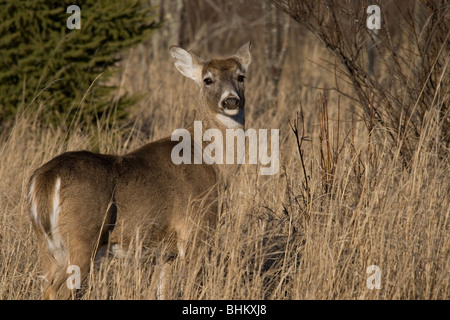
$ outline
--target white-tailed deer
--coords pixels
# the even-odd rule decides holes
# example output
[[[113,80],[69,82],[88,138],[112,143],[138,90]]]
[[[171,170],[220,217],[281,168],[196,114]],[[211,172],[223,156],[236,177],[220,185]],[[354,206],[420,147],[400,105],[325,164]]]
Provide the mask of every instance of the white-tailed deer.
[[[174,252],[185,253],[188,249],[184,240],[192,232],[195,224],[191,221],[198,221],[202,229],[216,226],[218,187],[229,170],[222,170],[225,166],[214,164],[174,164],[170,155],[177,142],[168,137],[151,143],[123,156],[90,153],[86,151],[67,152],[54,158],[36,170],[30,179],[29,192],[30,216],[40,247],[39,253],[46,284],[44,290],[44,299],[65,299],[70,297],[71,291],[66,284],[68,265],[79,266],[82,280],[89,272],[90,266],[100,247],[109,244],[125,245],[135,240],[138,233],[143,246],[154,246],[166,239]],[[214,128],[224,132],[228,128],[244,128],[244,76],[251,61],[251,43],[247,43],[228,59],[204,61],[179,47],[173,46],[169,50],[176,67],[183,75],[195,81],[200,87],[200,101],[194,117],[194,121],[201,121],[204,129]],[[186,129],[193,133],[194,128],[191,124]]]

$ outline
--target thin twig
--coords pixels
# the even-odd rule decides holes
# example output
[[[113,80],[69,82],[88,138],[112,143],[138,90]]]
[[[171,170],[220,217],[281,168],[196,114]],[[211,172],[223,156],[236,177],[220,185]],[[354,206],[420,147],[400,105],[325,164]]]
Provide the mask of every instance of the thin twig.
[[[304,136],[304,130],[303,111],[301,103],[300,104],[300,113],[297,112],[297,116],[294,121],[289,120],[289,124],[291,128],[296,137],[297,145],[300,158],[304,175],[305,181],[305,187],[309,195],[308,175],[307,177],[307,175],[305,166],[304,161],[302,149],[302,143],[304,140],[308,141],[308,138]],[[298,127],[300,117],[302,120],[302,135],[300,138]]]

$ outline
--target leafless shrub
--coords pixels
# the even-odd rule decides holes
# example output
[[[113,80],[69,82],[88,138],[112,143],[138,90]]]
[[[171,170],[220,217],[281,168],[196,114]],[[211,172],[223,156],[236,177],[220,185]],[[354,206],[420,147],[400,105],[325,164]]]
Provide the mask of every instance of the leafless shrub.
[[[431,109],[438,109],[441,115],[440,120],[444,132],[449,132],[450,126],[449,89],[450,79],[448,69],[449,62],[450,8],[444,1],[423,1],[409,2],[392,0],[380,4],[382,22],[379,34],[375,34],[366,27],[367,8],[371,1],[307,0],[272,0],[277,7],[290,15],[293,19],[313,33],[337,59],[337,69],[353,86],[360,106],[366,119],[374,119],[381,129],[389,135],[392,144],[401,146],[400,153],[406,163],[410,160],[415,146],[422,132],[424,115]],[[388,77],[377,76],[370,72],[370,64],[375,64],[374,69],[387,71]],[[448,146],[450,139],[449,134],[444,134],[441,138],[444,146]],[[367,64],[367,56],[373,59]]]

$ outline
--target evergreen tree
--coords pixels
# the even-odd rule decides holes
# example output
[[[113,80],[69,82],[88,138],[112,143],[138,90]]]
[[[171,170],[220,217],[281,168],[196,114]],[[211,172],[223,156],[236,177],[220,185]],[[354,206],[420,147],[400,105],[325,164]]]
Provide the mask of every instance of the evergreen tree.
[[[154,21],[153,8],[146,6],[139,0],[123,0],[119,1],[103,0],[68,1],[54,0],[9,0],[5,2],[0,0],[0,123],[14,115],[21,108],[36,108],[43,101],[45,120],[49,123],[56,123],[62,120],[71,121],[76,113],[82,120],[90,122],[111,109],[113,87],[106,85],[106,81],[113,71],[115,65],[119,60],[119,52],[149,38],[153,30],[158,27]],[[80,9],[81,29],[69,29],[67,23],[73,13],[66,12],[69,5],[77,5]],[[125,109],[136,97],[125,97],[117,102],[116,117],[120,118],[126,115]]]

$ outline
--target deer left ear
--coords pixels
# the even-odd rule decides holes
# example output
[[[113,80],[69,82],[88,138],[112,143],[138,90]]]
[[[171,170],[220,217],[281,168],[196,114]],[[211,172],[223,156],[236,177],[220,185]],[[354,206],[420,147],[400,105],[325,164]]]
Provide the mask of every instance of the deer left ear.
[[[201,76],[203,65],[203,61],[199,58],[193,54],[187,51],[180,47],[174,46],[170,46],[170,53],[174,61],[176,68],[185,76],[193,80],[200,85],[201,82]]]
[[[244,70],[244,72],[246,72],[251,62],[251,52],[252,44],[253,43],[249,42],[245,44],[230,58],[233,58],[239,61],[242,66]]]

